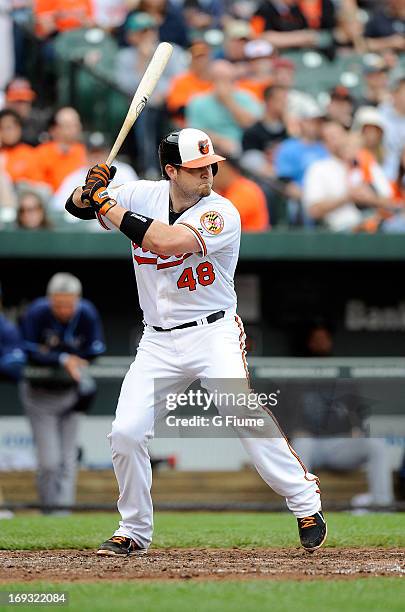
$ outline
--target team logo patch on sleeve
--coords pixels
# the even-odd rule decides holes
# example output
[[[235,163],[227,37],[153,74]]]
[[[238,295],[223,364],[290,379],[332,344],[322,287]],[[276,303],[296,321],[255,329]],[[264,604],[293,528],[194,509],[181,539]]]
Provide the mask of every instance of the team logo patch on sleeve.
[[[204,229],[210,233],[215,235],[219,234],[223,230],[224,224],[224,220],[221,214],[215,211],[210,211],[203,214],[200,219],[201,224]]]

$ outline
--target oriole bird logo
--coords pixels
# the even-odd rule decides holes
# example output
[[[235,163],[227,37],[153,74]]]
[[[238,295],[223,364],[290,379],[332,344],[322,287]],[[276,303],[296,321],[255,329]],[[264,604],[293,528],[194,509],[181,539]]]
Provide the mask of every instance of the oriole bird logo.
[[[209,144],[208,139],[204,139],[206,140],[200,140],[198,143],[198,147],[201,154],[205,155],[209,153]]]

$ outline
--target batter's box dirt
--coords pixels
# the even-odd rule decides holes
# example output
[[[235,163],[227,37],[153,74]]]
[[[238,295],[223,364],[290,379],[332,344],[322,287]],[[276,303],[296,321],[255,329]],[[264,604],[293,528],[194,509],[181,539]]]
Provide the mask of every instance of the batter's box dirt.
[[[325,548],[310,555],[301,549],[235,549],[151,549],[147,555],[118,558],[112,557],[98,557],[93,550],[0,551],[0,583],[37,580],[52,581],[82,581],[144,579],[249,579],[257,578],[278,579],[351,578],[363,576],[405,576],[405,549],[371,549]]]

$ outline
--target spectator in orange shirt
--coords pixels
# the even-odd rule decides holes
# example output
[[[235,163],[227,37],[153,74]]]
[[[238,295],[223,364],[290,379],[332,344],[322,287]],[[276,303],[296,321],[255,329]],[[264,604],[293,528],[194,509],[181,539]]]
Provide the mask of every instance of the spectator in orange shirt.
[[[393,185],[395,201],[399,203],[403,206],[405,206],[405,147],[404,147],[401,154],[399,169],[397,178]]]
[[[13,182],[17,183],[21,181],[34,181],[38,180],[38,173],[35,166],[35,149],[31,146],[22,142],[22,121],[19,115],[13,109],[5,109],[0,112],[0,151],[3,155],[5,171]]]
[[[385,127],[383,119],[379,110],[372,106],[363,106],[359,108],[354,116],[353,121],[352,129],[361,133],[364,148],[370,152],[378,163],[383,166],[385,157],[384,142],[384,135]]]
[[[258,232],[270,229],[269,216],[265,194],[257,184],[243,176],[240,172],[237,163],[230,158],[219,165],[219,169],[214,182],[214,190],[224,197],[231,200],[238,210],[240,214],[242,231],[247,232]]]
[[[41,144],[36,149],[36,162],[41,181],[45,183],[51,188],[52,192],[56,191],[66,176],[86,163],[86,153],[84,145],[80,142],[82,134],[82,128],[79,115],[76,110],[70,107],[63,107],[55,113],[51,121],[49,131],[52,141]]]
[[[184,127],[185,123],[184,116],[185,107],[193,95],[207,92],[212,90],[213,86],[210,76],[210,48],[208,44],[202,41],[197,41],[190,47],[191,59],[190,65],[188,71],[177,76],[172,79],[167,96],[166,102],[167,108],[172,117],[172,119],[178,127]]]
[[[34,0],[33,6],[35,23],[36,34],[43,39],[47,39],[60,32],[90,26],[93,22],[93,6],[91,0]]]
[[[15,111],[21,117],[23,125],[23,131],[22,138],[24,142],[35,146],[39,143],[41,135],[45,132],[47,124],[49,120],[50,112],[46,110],[33,105],[37,96],[28,79],[21,77],[17,77],[8,83],[5,92],[5,97],[6,107]]]

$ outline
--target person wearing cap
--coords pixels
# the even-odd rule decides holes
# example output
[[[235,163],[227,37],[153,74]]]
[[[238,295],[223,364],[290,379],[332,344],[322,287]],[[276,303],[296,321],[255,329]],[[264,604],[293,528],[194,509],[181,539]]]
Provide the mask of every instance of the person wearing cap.
[[[14,110],[8,109],[3,109],[0,113],[0,153],[2,157],[4,169],[10,179],[15,185],[22,182],[27,182],[31,183],[41,181],[41,174],[38,169],[35,148],[30,145],[23,142],[22,137],[23,124],[20,116]]]
[[[354,106],[354,100],[348,89],[341,85],[336,85],[329,93],[330,100],[326,109],[328,118],[341,124],[344,128],[349,129],[352,125]]]
[[[245,51],[245,46],[253,37],[253,31],[251,26],[247,21],[236,19],[230,19],[226,21],[224,28],[224,39],[222,48],[216,51],[214,55],[214,59],[224,59],[233,63],[237,66],[242,62],[246,62]]]
[[[86,160],[84,164],[66,176],[57,190],[53,195],[49,206],[54,210],[59,211],[63,211],[67,199],[77,184],[84,184],[88,167],[96,164],[99,159],[107,159],[110,149],[110,145],[102,132],[94,132],[89,134],[85,140],[86,152]],[[112,183],[113,186],[138,179],[137,172],[127,163],[116,159],[115,164],[117,171]],[[73,218],[69,215],[70,220]]]
[[[383,57],[376,55],[372,55],[370,61],[364,62],[363,69],[363,78],[364,88],[361,97],[355,100],[357,107],[364,106],[373,106],[375,107],[384,102],[388,96],[389,74],[389,68]]]
[[[78,278],[68,273],[57,273],[49,280],[45,297],[38,298],[28,306],[21,319],[21,328],[24,344],[30,363],[40,368],[51,368],[52,376],[45,374],[36,378],[26,378],[21,385],[21,397],[25,412],[30,421],[36,448],[38,467],[38,494],[43,511],[47,512],[54,508],[73,505],[75,500],[77,440],[79,421],[79,411],[87,410],[95,392],[95,384],[86,371],[90,361],[105,352],[104,336],[101,321],[95,306],[89,301],[82,298],[82,285]]]
[[[35,146],[39,144],[40,136],[45,133],[50,116],[49,110],[36,108],[33,104],[37,96],[28,79],[17,77],[8,83],[5,92],[5,100],[6,108],[13,110],[19,115],[23,123],[23,129],[22,138],[23,142]]]
[[[218,391],[221,399],[226,388],[245,394],[250,391],[248,371],[244,350],[245,338],[242,322],[237,314],[234,277],[239,251],[241,228],[240,215],[231,201],[212,190],[213,180],[225,158],[215,153],[210,135],[196,128],[185,128],[164,136],[159,146],[162,181],[144,180],[125,184],[117,188],[108,188],[115,169],[100,163],[89,170],[84,188],[78,187],[66,202],[66,209],[73,215],[86,220],[97,217],[105,229],[118,228],[131,242],[131,252],[145,327],[135,358],[123,381],[115,418],[109,438],[119,490],[118,509],[122,518],[114,534],[98,548],[98,555],[145,554],[152,540],[153,514],[151,491],[152,477],[148,445],[160,420],[170,429],[173,416],[167,402],[186,390],[198,378],[209,392]],[[260,415],[261,434],[254,424],[247,432],[243,421],[237,432],[256,469],[270,486],[286,499],[289,509],[296,515],[302,545],[310,551],[320,547],[326,538],[326,523],[321,511],[319,483],[316,476],[307,473],[269,413],[257,404],[250,406],[250,414]],[[231,400],[226,407],[220,400],[216,405],[221,415],[240,409]],[[242,412],[246,415],[247,404],[242,400]]]
[[[299,135],[296,137],[291,137],[282,142],[275,152],[274,159],[274,164],[276,176],[287,183],[289,195],[295,199],[299,199],[302,185],[305,173],[309,166],[317,160],[327,157],[328,153],[324,145],[321,141],[321,135],[322,121],[324,114],[320,107],[316,103],[311,101],[300,108],[299,121]]]
[[[172,120],[176,126],[183,127],[185,121],[184,116],[185,112],[185,108],[190,100],[194,95],[205,93],[211,91],[213,86],[210,76],[210,69],[211,61],[209,45],[203,41],[197,40],[189,47],[190,57],[190,63],[187,71],[176,76],[170,82],[166,98],[166,106]]]
[[[213,92],[199,95],[192,98],[186,108],[186,124],[208,132],[219,148],[229,154],[238,155],[241,149],[243,131],[255,123],[262,113],[262,106],[255,96],[237,86],[236,79],[236,71],[233,65],[225,60],[217,60],[212,63],[211,76],[213,83]]]
[[[398,174],[401,155],[405,140],[405,71],[393,71],[390,80],[390,99],[380,104],[379,109],[384,125],[384,144],[386,155],[384,165],[384,169],[389,179],[394,181]]]
[[[158,23],[155,17],[145,12],[138,12],[130,14],[125,24],[125,38],[129,46],[121,49],[117,54],[115,64],[115,79],[118,86],[132,98],[159,43],[158,30]],[[158,130],[163,118],[163,105],[172,79],[186,69],[186,55],[180,47],[173,45],[173,53],[150,98],[146,107],[139,117],[134,126],[134,136],[138,159],[138,168],[142,173],[151,177],[158,175],[158,161],[156,157],[156,149],[159,135]]]
[[[384,131],[384,122],[381,114],[379,110],[373,106],[361,106],[354,115],[352,129],[361,133],[363,146],[374,158],[380,165],[384,163],[385,154],[383,141]]]
[[[273,46],[267,41],[262,39],[259,39],[248,42],[245,46],[246,72],[237,82],[238,86],[250,92],[262,103],[264,102],[264,93],[267,87],[271,85],[273,81],[271,73],[272,67],[272,62],[271,57],[273,53]]]

